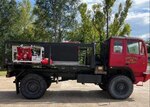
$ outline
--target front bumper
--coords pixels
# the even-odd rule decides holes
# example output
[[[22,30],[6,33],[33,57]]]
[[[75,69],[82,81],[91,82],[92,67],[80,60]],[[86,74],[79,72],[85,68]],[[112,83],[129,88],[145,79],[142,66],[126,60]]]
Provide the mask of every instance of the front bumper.
[[[150,78],[150,71],[146,71],[148,72],[143,72],[143,75],[138,77],[135,77],[136,81],[133,83],[136,84],[140,82],[145,82],[149,80]]]

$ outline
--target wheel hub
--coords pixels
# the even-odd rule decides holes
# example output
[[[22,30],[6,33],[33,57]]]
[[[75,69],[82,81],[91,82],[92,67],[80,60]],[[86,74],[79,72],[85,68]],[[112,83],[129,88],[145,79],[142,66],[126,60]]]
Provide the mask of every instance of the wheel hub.
[[[119,83],[117,86],[118,90],[123,91],[125,89],[125,85],[123,83]]]
[[[27,86],[28,90],[32,92],[36,92],[38,89],[39,88],[37,83],[34,81],[30,82]]]

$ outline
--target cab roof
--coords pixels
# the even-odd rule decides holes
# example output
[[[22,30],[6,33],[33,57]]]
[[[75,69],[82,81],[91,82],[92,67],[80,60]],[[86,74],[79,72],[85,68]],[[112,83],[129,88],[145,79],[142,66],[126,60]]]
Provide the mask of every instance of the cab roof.
[[[143,39],[135,37],[131,37],[119,36],[112,36],[114,37],[110,37],[110,39],[126,39],[130,40],[128,39],[132,40],[136,40],[145,41]]]

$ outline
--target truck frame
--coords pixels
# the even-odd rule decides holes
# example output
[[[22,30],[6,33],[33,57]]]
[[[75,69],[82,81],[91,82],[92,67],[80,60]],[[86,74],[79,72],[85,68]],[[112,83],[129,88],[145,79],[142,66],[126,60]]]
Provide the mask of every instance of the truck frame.
[[[78,83],[93,83],[100,86],[100,88],[106,91],[110,94],[112,98],[119,99],[126,99],[132,94],[133,90],[133,84],[137,84],[139,81],[144,82],[150,79],[150,73],[146,72],[147,64],[147,49],[145,44],[143,40],[135,38],[123,37],[112,37],[107,40],[102,44],[101,49],[101,53],[96,54],[96,44],[94,43],[89,44],[77,43],[50,43],[38,42],[6,41],[5,43],[4,62],[4,66],[7,71],[6,77],[11,77],[15,76],[16,90],[17,94],[21,92],[24,97],[28,99],[36,99],[41,97],[45,94],[46,89],[50,87],[51,83],[69,80],[77,80]],[[27,52],[31,54],[29,60],[25,59],[20,59],[19,55],[19,49],[25,50],[26,47]],[[37,46],[41,50],[37,51],[40,57],[38,57],[38,61],[34,60],[35,56],[32,55],[37,52],[33,52]],[[41,55],[43,57],[40,62]]]

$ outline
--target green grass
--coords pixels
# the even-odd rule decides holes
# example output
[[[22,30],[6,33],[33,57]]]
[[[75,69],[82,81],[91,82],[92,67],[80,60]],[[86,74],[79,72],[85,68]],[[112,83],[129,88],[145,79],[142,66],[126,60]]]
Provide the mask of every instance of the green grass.
[[[0,71],[0,76],[5,76],[6,75],[6,71]]]

